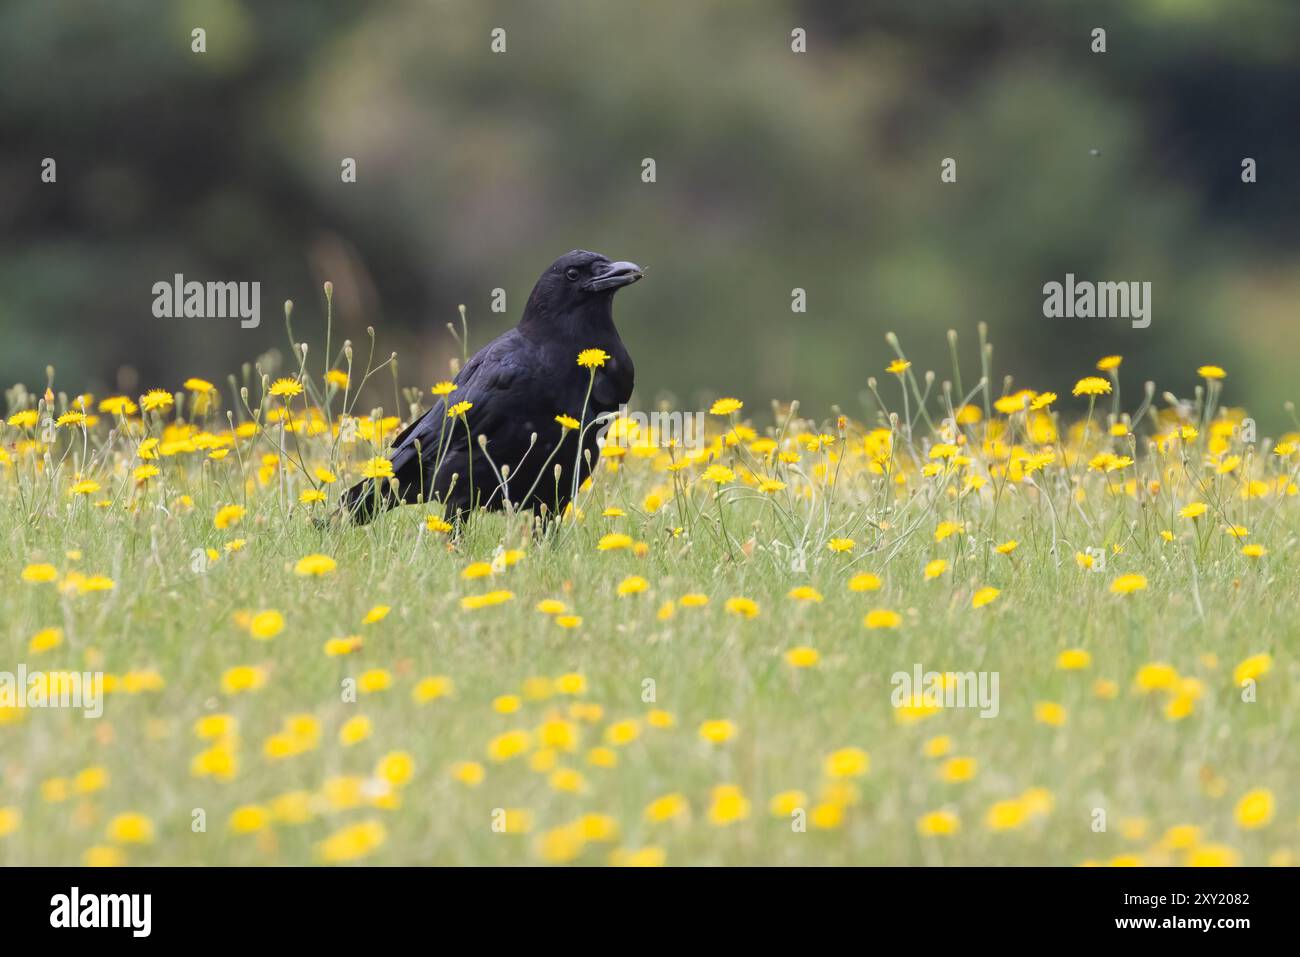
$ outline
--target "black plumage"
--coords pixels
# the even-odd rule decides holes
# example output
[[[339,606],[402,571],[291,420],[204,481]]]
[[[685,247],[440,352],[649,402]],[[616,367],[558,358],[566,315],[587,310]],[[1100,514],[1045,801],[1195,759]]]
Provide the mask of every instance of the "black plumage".
[[[630,399],[634,378],[634,365],[613,323],[612,304],[615,291],[641,278],[641,267],[580,249],[560,257],[539,277],[517,325],[473,355],[455,379],[456,388],[398,435],[388,453],[397,485],[395,492],[389,480],[365,480],[345,492],[342,503],[358,523],[366,523],[391,506],[422,501],[442,502],[448,521],[457,521],[476,507],[499,511],[509,501],[513,507],[559,513],[571,499],[573,489],[584,480],[599,457],[598,429],[590,424],[602,413],[615,411]],[[609,357],[594,372],[577,364],[580,352],[599,349]],[[578,430],[565,430],[555,419],[561,415],[584,421],[581,455],[578,450]],[[460,403],[471,403],[463,419],[446,414]],[[486,454],[480,443],[480,435],[487,437]]]

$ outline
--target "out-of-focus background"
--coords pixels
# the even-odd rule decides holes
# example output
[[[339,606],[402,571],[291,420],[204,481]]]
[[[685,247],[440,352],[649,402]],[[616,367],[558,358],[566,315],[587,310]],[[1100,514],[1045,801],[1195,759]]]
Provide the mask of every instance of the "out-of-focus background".
[[[336,0],[113,0],[6,0],[0,25],[0,382],[43,386],[48,363],[66,391],[173,388],[191,374],[220,383],[243,362],[286,342],[279,303],[296,300],[295,335],[322,347],[320,282],[337,286],[335,342],[377,328],[379,354],[400,353],[403,384],[431,384],[459,350],[444,327],[466,303],[475,347],[513,323],[536,275],[561,252],[581,246],[649,265],[648,280],[618,297],[618,322],[636,360],[642,404],[669,393],[685,404],[722,391],[756,403],[798,397],[814,415],[838,402],[848,411],[890,358],[882,333],[896,329],[919,368],[948,369],[946,329],[962,334],[968,386],[975,375],[975,323],[989,323],[999,366],[1024,386],[1063,390],[1107,352],[1124,354],[1123,386],[1133,400],[1146,377],[1186,395],[1205,361],[1228,368],[1228,401],[1249,404],[1262,425],[1282,425],[1282,400],[1294,397],[1300,289],[1300,5],[1291,0],[1095,0],[1087,2],[720,0],[619,3],[602,0],[410,0],[366,4]],[[1153,282],[1153,325],[1140,331],[1119,320],[1045,320],[1041,287],[1069,271],[1082,279]],[[152,285],[178,272],[190,279],[262,282],[263,325],[243,331],[235,321],[154,319]],[[508,291],[508,314],[490,312],[492,288]],[[42,158],[57,159],[57,184],[40,183]],[[958,183],[939,182],[944,157],[957,159]],[[1091,28],[1107,29],[1107,53],[1091,53]],[[807,289],[807,313],[791,313],[791,288]],[[1241,183],[1242,158],[1258,161],[1258,183]],[[357,160],[357,183],[341,183],[342,158]],[[206,29],[207,53],[190,52],[193,28]],[[792,29],[807,30],[807,53],[791,52]],[[492,29],[506,30],[506,53],[490,51]],[[657,182],[641,180],[645,157],[656,160]]]

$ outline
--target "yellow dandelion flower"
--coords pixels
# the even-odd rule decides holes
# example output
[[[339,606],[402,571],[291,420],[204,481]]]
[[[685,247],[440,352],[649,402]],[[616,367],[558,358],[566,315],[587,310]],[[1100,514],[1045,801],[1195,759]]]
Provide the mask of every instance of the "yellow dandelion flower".
[[[295,573],[300,576],[322,576],[333,572],[337,567],[336,562],[331,558],[323,554],[315,553],[304,557],[297,562],[294,569]]]
[[[1090,376],[1080,379],[1074,386],[1072,392],[1074,396],[1086,395],[1091,396],[1107,395],[1111,393],[1112,387],[1109,380],[1094,376]]]

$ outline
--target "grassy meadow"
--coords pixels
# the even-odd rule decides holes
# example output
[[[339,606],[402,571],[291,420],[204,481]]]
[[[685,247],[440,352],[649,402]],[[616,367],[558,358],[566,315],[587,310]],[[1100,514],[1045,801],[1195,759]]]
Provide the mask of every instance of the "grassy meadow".
[[[360,529],[337,517],[338,494],[364,474],[384,476],[383,449],[403,422],[432,402],[431,383],[398,382],[392,367],[348,346],[326,367],[313,350],[216,384],[184,379],[132,396],[81,396],[53,372],[49,390],[11,389],[0,433],[0,669],[52,687],[73,671],[102,694],[103,716],[0,702],[0,864],[1050,864],[1292,864],[1300,852],[1298,635],[1298,435],[1255,435],[1247,412],[1231,406],[1233,371],[1204,366],[1196,395],[1169,397],[1116,357],[1082,357],[1077,382],[1035,382],[1031,370],[997,370],[982,329],[977,349],[953,338],[954,367],[933,374],[911,367],[896,339],[864,375],[864,402],[811,419],[799,406],[713,403],[703,448],[681,447],[627,420],[609,424],[605,454],[572,510],[538,534],[527,515],[484,514],[450,530],[435,505],[403,507]],[[998,673],[997,716],[895,693],[894,673]]]

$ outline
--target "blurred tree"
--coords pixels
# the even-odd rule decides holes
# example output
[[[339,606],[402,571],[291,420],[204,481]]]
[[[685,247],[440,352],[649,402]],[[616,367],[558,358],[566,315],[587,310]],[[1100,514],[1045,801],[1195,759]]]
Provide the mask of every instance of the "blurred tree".
[[[854,411],[865,382],[891,359],[882,334],[896,329],[917,365],[948,376],[946,329],[960,331],[966,383],[976,379],[975,323],[990,323],[998,370],[1031,387],[1064,389],[1105,353],[1125,354],[1125,393],[1135,398],[1145,377],[1186,394],[1202,361],[1228,366],[1230,395],[1273,423],[1292,383],[1289,356],[1275,345],[1294,326],[1299,194],[1287,181],[1300,95],[1300,7],[1280,0],[1241,0],[1229,9],[1203,0],[1006,4],[745,0],[617,6],[590,0],[548,3],[403,0],[367,6],[327,0],[192,0],[164,6],[139,0],[89,7],[64,0],[10,0],[0,17],[0,333],[0,380],[39,384],[50,361],[63,388],[115,388],[119,365],[139,368],[139,385],[174,385],[191,373],[215,380],[284,337],[277,303],[298,299],[295,334],[321,348],[319,282],[335,281],[340,339],[377,327],[380,354],[401,353],[403,380],[427,385],[457,350],[443,326],[466,302],[476,346],[514,321],[536,273],[562,250],[581,245],[649,265],[649,279],[619,301],[619,320],[638,363],[643,403],[662,389],[689,403],[720,391],[755,401],[799,397],[809,412]],[[262,281],[263,327],[152,318],[150,285],[179,271],[192,278]],[[1154,323],[1143,331],[1116,320],[1047,320],[1042,315],[1042,285],[1071,271],[1082,278],[1152,281]],[[58,184],[38,183],[42,157],[58,158]],[[1241,157],[1259,160],[1259,183],[1240,183]],[[1106,26],[1108,52],[1090,52],[1089,30]],[[207,29],[207,54],[190,52],[190,30]],[[939,181],[942,158],[957,160],[957,183]],[[507,314],[488,311],[496,287],[507,290]],[[807,313],[790,311],[793,288],[807,290]],[[793,28],[807,30],[807,53],[791,52]],[[357,183],[341,182],[343,158],[356,159]],[[506,52],[489,49],[492,29],[506,30]],[[641,182],[644,158],[656,160],[656,182]]]

